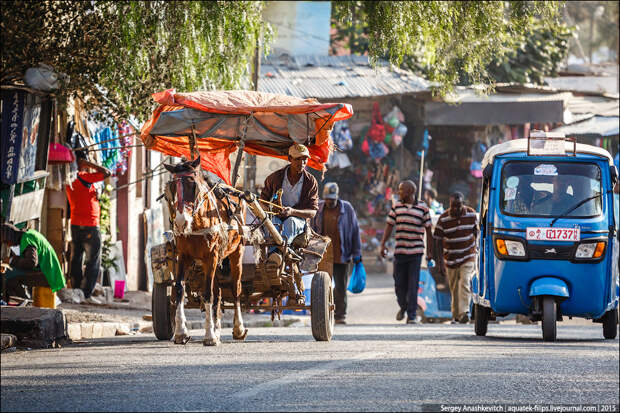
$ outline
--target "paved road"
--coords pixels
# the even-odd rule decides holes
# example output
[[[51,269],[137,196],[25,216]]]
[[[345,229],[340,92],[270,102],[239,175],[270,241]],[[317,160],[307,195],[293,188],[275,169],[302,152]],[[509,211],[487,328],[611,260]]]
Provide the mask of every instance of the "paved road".
[[[471,325],[431,325],[413,326],[397,323],[393,318],[396,309],[389,278],[371,277],[366,293],[351,298],[350,325],[338,326],[334,340],[328,343],[314,342],[309,327],[253,328],[244,343],[233,343],[229,331],[225,331],[224,343],[218,348],[202,347],[200,330],[191,331],[195,341],[183,346],[155,341],[152,335],[121,337],[65,347],[61,349],[6,353],[1,355],[1,411],[35,410],[88,411],[96,410],[151,411],[225,410],[232,411],[280,411],[303,410],[339,411],[384,411],[419,410],[425,404],[472,403],[619,403],[619,340],[603,340],[601,325],[559,325],[557,343],[542,343],[539,325],[490,325],[488,338],[475,337]]]

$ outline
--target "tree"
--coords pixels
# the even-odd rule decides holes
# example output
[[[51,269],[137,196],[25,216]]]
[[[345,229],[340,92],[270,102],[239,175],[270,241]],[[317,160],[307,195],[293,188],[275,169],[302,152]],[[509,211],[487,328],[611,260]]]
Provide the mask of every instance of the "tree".
[[[271,27],[262,21],[261,14],[263,3],[250,1],[229,2],[225,1],[88,1],[82,2],[49,0],[42,2],[16,1],[4,3],[2,9],[2,36],[3,50],[0,76],[2,83],[14,82],[20,79],[27,68],[43,63],[49,64],[57,71],[69,75],[58,92],[61,98],[79,94],[90,97],[86,102],[89,109],[96,107],[111,111],[120,117],[136,116],[140,121],[150,116],[153,105],[151,94],[166,88],[176,88],[182,91],[222,88],[237,88],[248,78],[255,47],[260,35],[266,50],[272,36]]]
[[[457,2],[445,1],[419,2],[415,1],[335,1],[332,5],[333,9],[332,22],[346,33],[340,37],[341,45],[349,48],[353,52],[360,52],[359,48],[364,46],[364,39],[368,41],[368,53],[373,64],[378,58],[385,58],[398,67],[406,60],[413,61],[424,67],[429,80],[440,83],[440,92],[446,93],[464,81],[491,85],[494,79],[488,69],[493,61],[501,61],[510,49],[505,46],[516,38],[525,36],[532,18],[536,18],[547,27],[557,24],[559,3],[536,1],[510,1],[506,2],[486,1]]]
[[[619,15],[619,7],[617,2],[613,1],[576,1],[574,2],[567,2],[565,12],[570,23],[575,25],[576,33],[576,41],[571,43],[571,54],[585,58],[592,64],[593,53],[603,46],[615,52],[615,56],[610,55],[610,60],[618,60],[618,45],[619,37],[618,33]],[[579,46],[578,41],[585,50],[580,50]]]

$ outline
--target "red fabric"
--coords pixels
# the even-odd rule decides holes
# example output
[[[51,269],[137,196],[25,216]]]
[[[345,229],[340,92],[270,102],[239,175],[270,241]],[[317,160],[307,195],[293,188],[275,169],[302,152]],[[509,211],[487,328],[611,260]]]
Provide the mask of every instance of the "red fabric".
[[[376,101],[373,105],[372,122],[371,126],[368,131],[367,138],[372,140],[375,142],[384,142],[386,132],[383,120],[381,116],[379,106]]]
[[[70,186],[66,185],[66,191],[71,210],[71,224],[82,226],[99,226],[100,211],[100,207],[95,187],[93,184],[88,188],[77,178]],[[106,178],[102,173],[96,172],[97,173],[78,172],[78,177],[89,183],[93,183],[102,181]]]
[[[75,157],[71,151],[63,145],[58,143],[53,143],[49,145],[48,160],[49,163],[69,163],[74,161]]]

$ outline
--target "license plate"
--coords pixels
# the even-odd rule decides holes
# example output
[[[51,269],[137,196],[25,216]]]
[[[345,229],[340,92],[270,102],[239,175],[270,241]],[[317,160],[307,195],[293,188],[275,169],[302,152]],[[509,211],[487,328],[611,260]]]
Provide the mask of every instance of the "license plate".
[[[535,240],[548,241],[546,240],[573,242],[580,240],[580,228],[561,228],[539,227],[528,227],[526,231],[526,236],[527,240]]]

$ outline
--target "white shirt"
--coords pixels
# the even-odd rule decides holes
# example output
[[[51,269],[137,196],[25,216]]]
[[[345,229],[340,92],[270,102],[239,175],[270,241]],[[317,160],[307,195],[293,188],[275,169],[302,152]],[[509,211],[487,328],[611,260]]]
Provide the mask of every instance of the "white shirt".
[[[302,175],[295,185],[291,184],[288,178],[288,167],[284,174],[284,177],[282,185],[283,192],[282,193],[282,205],[286,207],[292,207],[298,203],[300,199],[304,176]]]

